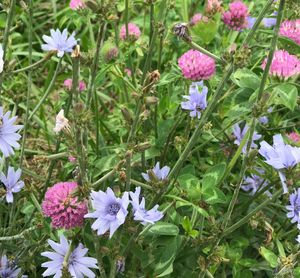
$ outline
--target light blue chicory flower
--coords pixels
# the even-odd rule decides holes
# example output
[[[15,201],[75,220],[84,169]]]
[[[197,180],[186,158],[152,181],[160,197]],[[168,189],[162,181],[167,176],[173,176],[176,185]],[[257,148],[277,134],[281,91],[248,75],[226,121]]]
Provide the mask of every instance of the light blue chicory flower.
[[[9,167],[8,169],[7,176],[5,176],[1,171],[0,176],[0,180],[6,188],[6,200],[8,203],[12,203],[13,201],[13,193],[16,193],[20,191],[24,186],[24,182],[19,180],[21,176],[22,171],[19,168],[16,172],[13,167]]]
[[[3,278],[16,278],[18,277],[20,272],[21,272],[21,269],[17,267],[15,262],[13,261],[8,260],[6,255],[4,255],[1,257],[0,266],[0,277]],[[24,277],[23,275],[22,277]]]
[[[279,175],[283,187],[284,193],[287,193],[288,191],[286,183],[286,179],[284,173],[281,171],[285,169],[290,169],[297,165],[300,161],[300,148],[291,146],[292,145],[285,144],[281,135],[277,134],[277,135],[273,136],[273,146],[269,145],[266,141],[261,141],[260,146],[259,153],[265,158],[265,162],[270,165],[275,169],[279,171]]]
[[[252,197],[256,192],[261,190],[267,186],[269,184],[268,181],[263,178],[259,175],[255,174],[251,174],[250,176],[245,177],[245,178],[241,187],[243,190],[249,192],[249,193]],[[273,196],[272,195],[269,191],[265,191],[264,194],[265,194],[269,197]],[[259,174],[264,174],[264,171],[261,169],[256,169]]]
[[[94,212],[89,213],[84,216],[86,218],[96,218],[96,221],[92,224],[92,229],[97,230],[97,234],[101,235],[105,233],[109,230],[110,234],[109,238],[111,238],[116,230],[123,224],[128,213],[127,208],[129,204],[129,197],[128,192],[124,193],[121,199],[116,197],[114,193],[111,188],[107,188],[106,192],[100,191],[96,192],[92,191],[91,195],[92,201],[92,205],[95,210]]]
[[[15,121],[17,120],[17,116],[10,118],[11,112],[9,111],[4,114],[3,106],[2,108],[0,105],[0,151],[3,153],[4,157],[7,157],[14,154],[14,152],[13,148],[19,148],[20,146],[18,142],[18,141],[21,137],[22,136],[16,132],[23,128],[23,126],[21,125],[14,125]]]
[[[276,22],[276,18],[263,18],[262,21],[263,26],[267,28],[271,28],[271,27],[275,26]],[[247,27],[248,29],[252,29],[257,19],[257,18],[249,16],[247,19],[248,24]]]
[[[205,86],[203,86],[203,81],[199,81],[201,82],[193,82],[189,89],[189,96],[185,95],[182,97],[188,100],[184,102],[181,102],[181,108],[185,110],[190,110],[190,116],[193,117],[198,117],[198,120],[201,116],[201,111],[204,110],[207,106],[207,102],[206,97],[207,99],[208,88]],[[199,91],[199,87],[201,87],[201,92]]]
[[[235,138],[234,144],[238,145],[239,146],[244,137],[247,132],[249,128],[249,127],[246,123],[243,129],[242,131],[238,123],[233,126],[233,133],[236,139]],[[254,141],[259,140],[261,137],[261,135],[256,132],[254,132],[252,139],[251,148],[257,148],[257,144],[254,143]],[[242,150],[243,153],[246,153],[247,145],[247,141]]]
[[[151,172],[152,171],[155,176],[157,179],[157,180],[161,181],[167,178],[168,175],[170,171],[170,167],[166,166],[165,166],[160,169],[160,164],[161,163],[157,162],[154,168],[150,170]],[[149,170],[147,173],[142,173],[143,178],[148,182],[151,180],[149,174]]]
[[[77,278],[81,277],[81,278],[85,277],[94,278],[95,274],[89,268],[97,268],[97,260],[94,258],[85,256],[89,250],[80,243],[71,253],[67,262],[68,270],[72,277]],[[60,235],[60,243],[57,243],[51,240],[48,240],[49,245],[52,247],[55,252],[44,252],[40,254],[52,260],[44,263],[40,266],[47,268],[47,270],[43,273],[43,277],[50,276],[54,275],[53,278],[58,278],[62,277],[62,270],[63,266],[64,258],[70,248],[70,244],[64,236],[65,235]]]
[[[140,195],[141,189],[142,188],[138,187],[135,190],[135,192],[131,192],[129,193],[131,198],[131,203],[133,207],[134,213],[134,220],[139,221],[144,225],[148,224],[149,223],[153,224],[158,221],[163,217],[163,213],[159,211],[158,210],[159,205],[156,205],[151,209],[147,211],[145,208],[145,199],[143,196],[140,203]]]
[[[53,30],[55,29],[50,29],[51,36],[49,36],[43,35],[43,40],[47,43],[42,45],[42,49],[45,51],[57,51],[57,55],[58,57],[62,57],[66,51],[70,53],[73,51],[73,47],[77,44],[77,42],[75,38],[75,33],[73,32],[68,38],[68,33],[67,29],[64,29],[62,33],[59,29]]]
[[[287,211],[288,209],[287,217],[291,219],[291,223],[300,223],[300,188],[298,188],[298,189],[293,192],[295,193],[290,194],[289,198],[290,204],[291,205],[286,206]]]

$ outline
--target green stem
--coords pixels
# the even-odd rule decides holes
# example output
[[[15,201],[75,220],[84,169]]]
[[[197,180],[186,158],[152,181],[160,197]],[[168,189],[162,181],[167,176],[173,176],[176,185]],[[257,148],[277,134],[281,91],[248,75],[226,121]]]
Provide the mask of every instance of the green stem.
[[[11,0],[10,2],[10,6],[6,22],[5,30],[4,31],[2,47],[3,47],[3,61],[5,65],[5,63],[8,42],[8,38],[9,36],[13,18],[14,14],[15,7],[16,3],[16,0]],[[0,75],[0,95],[1,95],[3,79],[4,79],[4,70]]]
[[[214,54],[203,48],[196,43],[192,41],[187,43],[190,44],[191,47],[195,49],[212,58],[217,61],[222,63],[223,61],[222,59]]]
[[[59,70],[62,60],[62,58],[60,58],[57,64],[57,66],[53,76],[49,85],[47,88],[45,93],[33,110],[29,116],[28,119],[28,121],[32,118],[44,102],[51,92],[52,89],[56,80]]]
[[[97,37],[96,46],[96,50],[95,52],[93,61],[89,78],[88,89],[87,96],[87,100],[86,105],[87,103],[87,108],[88,110],[91,100],[92,94],[94,93],[95,87],[95,79],[97,74],[99,61],[101,47],[102,47],[105,36],[106,26],[107,25],[106,22],[101,22],[99,26]]]
[[[126,156],[125,154],[126,158],[126,180],[125,185],[126,191],[130,191],[130,186],[131,182],[130,184],[131,176],[131,165],[132,151],[127,151]]]
[[[146,189],[149,190],[153,191],[153,188],[150,186],[144,183],[137,181],[133,179],[130,180],[130,181],[133,185],[141,187]]]
[[[8,241],[6,242],[19,239],[23,239],[26,234],[31,232],[37,229],[37,227],[33,226],[35,227],[31,227],[25,230],[19,234],[12,236],[0,237],[0,242],[3,241]]]
[[[250,218],[265,207],[270,203],[276,200],[282,193],[282,189],[280,189],[275,194],[274,193],[272,198],[269,198],[267,199],[259,205],[255,207],[252,211],[240,220],[225,230],[224,231],[222,237],[225,237],[230,234],[237,229],[242,226],[249,221]]]
[[[32,72],[33,71],[29,70],[28,75],[28,81],[26,99],[26,110],[24,127],[23,134],[21,150],[20,158],[19,167],[22,168],[22,166],[24,155],[25,145],[26,141],[28,124],[29,112],[29,105],[30,95],[32,88]],[[29,51],[28,49],[28,54],[29,68],[32,64],[32,20],[33,16],[32,5],[32,0],[29,0],[28,10],[29,14],[28,25],[29,23],[28,30],[28,41],[28,45]]]

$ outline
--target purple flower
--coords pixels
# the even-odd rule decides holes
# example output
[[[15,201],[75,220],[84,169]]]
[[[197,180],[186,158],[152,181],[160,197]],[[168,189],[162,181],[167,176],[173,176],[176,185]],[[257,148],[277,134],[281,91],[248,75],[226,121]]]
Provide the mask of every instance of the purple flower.
[[[73,51],[73,47],[77,44],[77,42],[75,38],[75,33],[73,32],[68,39],[68,33],[67,29],[64,29],[62,33],[59,29],[53,30],[55,29],[50,29],[51,36],[49,36],[43,35],[43,39],[46,43],[47,44],[42,44],[42,50],[47,51],[57,51],[57,55],[58,57],[62,57],[66,51],[71,53]]]
[[[276,134],[278,135],[273,136],[273,146],[269,145],[266,141],[261,141],[260,146],[259,153],[266,159],[265,162],[270,165],[274,168],[278,170],[281,169],[286,169],[294,167],[296,164],[300,162],[300,148],[298,147],[294,147],[290,145],[284,143],[282,136],[280,134]]]
[[[269,121],[267,116],[263,116],[259,118],[259,122],[262,124],[267,124],[268,122]]]
[[[291,223],[300,223],[300,214],[299,216],[300,210],[300,188],[298,188],[296,192],[296,189],[295,192],[291,194],[290,195],[289,197],[290,205],[286,206],[286,208],[289,212],[287,213],[287,217],[291,219]]]
[[[0,180],[6,188],[6,200],[8,203],[12,203],[13,201],[13,193],[16,193],[20,191],[24,186],[24,182],[19,180],[21,176],[21,169],[18,169],[16,172],[13,167],[9,167],[8,169],[7,176],[5,176],[1,171],[0,174]]]
[[[261,190],[269,184],[268,181],[267,181],[260,176],[252,173],[250,177],[245,177],[243,184],[241,187],[244,191],[250,191],[249,193],[252,197],[259,189],[259,191]],[[265,194],[269,197],[273,196],[272,195],[269,191],[265,191],[264,194]],[[264,174],[264,171],[261,169],[256,169],[259,174]]]
[[[23,126],[21,125],[14,125],[15,121],[17,120],[17,116],[10,118],[11,112],[9,111],[4,114],[3,107],[0,106],[0,149],[5,157],[7,157],[13,154],[14,154],[13,146],[15,148],[19,148],[20,146],[18,142],[17,142],[21,137],[21,135],[17,133]]]
[[[135,190],[135,192],[131,192],[129,193],[131,198],[131,203],[133,207],[134,213],[134,220],[139,221],[144,225],[148,223],[154,224],[154,223],[158,221],[163,217],[163,213],[157,210],[159,206],[157,205],[156,205],[151,209],[147,211],[145,208],[145,199],[143,196],[140,203],[140,195],[141,189],[142,188],[138,187]]]
[[[82,278],[85,276],[90,278],[94,278],[95,274],[88,268],[97,268],[97,259],[90,257],[85,257],[89,249],[86,248],[80,243],[71,253],[67,263],[68,263],[68,270],[72,277],[78,278]],[[54,275],[54,278],[60,278],[62,275],[62,271],[64,258],[70,247],[70,245],[66,238],[62,234],[60,237],[60,243],[57,243],[51,240],[47,240],[49,244],[55,252],[44,252],[40,254],[52,260],[44,263],[40,266],[48,268],[43,274],[42,273],[43,277],[50,276]]]
[[[19,274],[21,271],[21,269],[17,267],[14,261],[12,261],[8,260],[6,255],[4,255],[1,257],[0,268],[0,277],[3,278],[17,278]]]
[[[264,26],[268,28],[272,27],[276,25],[276,18],[263,18],[263,19],[262,21]]]
[[[283,187],[284,193],[287,193],[288,191],[286,183],[286,178],[282,170],[287,169],[293,168],[294,166],[300,162],[300,148],[285,144],[281,135],[277,134],[278,135],[273,136],[273,146],[269,145],[266,141],[261,141],[260,146],[259,153],[266,159],[265,162],[270,165],[277,170],[278,170],[280,179]]]
[[[181,108],[185,110],[190,110],[190,116],[193,117],[198,117],[198,120],[201,116],[201,112],[199,112],[203,110],[207,107],[207,103],[206,99],[208,91],[208,88],[205,86],[203,86],[203,81],[199,81],[201,82],[193,82],[189,89],[189,96],[185,95],[182,97],[188,100],[185,102],[181,102]],[[199,92],[199,86],[202,88],[201,92]]]
[[[128,213],[127,208],[129,204],[129,197],[128,192],[124,193],[121,199],[116,197],[114,193],[111,188],[107,188],[106,192],[100,191],[98,192],[92,191],[91,195],[92,199],[92,204],[95,209],[95,211],[91,213],[86,214],[84,218],[96,218],[97,220],[92,224],[92,229],[97,230],[97,234],[101,235],[105,233],[109,230],[110,234],[109,238],[111,238],[116,230],[117,230],[119,226],[123,224]]]
[[[235,124],[233,128],[233,133],[236,139],[234,142],[234,144],[238,145],[238,147],[246,134],[249,128],[249,127],[246,123],[242,131],[239,125],[240,124]],[[256,132],[254,132],[252,139],[251,148],[257,148],[257,145],[253,142],[261,138],[261,135]],[[246,153],[247,145],[247,141],[242,150],[243,153]]]
[[[262,21],[263,26],[267,28],[271,28],[271,27],[275,26],[276,22],[276,18],[263,18]],[[248,24],[247,27],[248,29],[252,29],[257,19],[258,18],[256,18],[249,16],[247,19]]]
[[[165,166],[160,169],[160,164],[158,161],[153,169],[147,171],[147,173],[142,173],[143,178],[148,182],[150,182],[151,178],[149,175],[149,171],[153,171],[152,172],[159,181],[166,179],[170,171],[170,167],[166,166]]]

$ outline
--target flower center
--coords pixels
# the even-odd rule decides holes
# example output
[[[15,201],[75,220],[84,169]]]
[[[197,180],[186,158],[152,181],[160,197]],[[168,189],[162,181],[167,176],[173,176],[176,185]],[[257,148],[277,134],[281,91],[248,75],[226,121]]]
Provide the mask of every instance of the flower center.
[[[107,208],[107,213],[111,215],[116,215],[120,209],[120,205],[117,203],[112,203],[114,204],[110,204]]]

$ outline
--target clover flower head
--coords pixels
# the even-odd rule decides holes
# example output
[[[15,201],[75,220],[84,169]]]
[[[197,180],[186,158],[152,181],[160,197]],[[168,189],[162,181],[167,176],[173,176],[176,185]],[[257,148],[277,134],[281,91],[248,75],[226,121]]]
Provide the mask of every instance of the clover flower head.
[[[128,213],[127,208],[129,204],[129,197],[128,192],[125,192],[121,198],[117,198],[111,188],[107,188],[106,192],[101,191],[95,192],[97,191],[92,191],[91,195],[92,201],[92,205],[95,210],[94,212],[89,213],[85,215],[85,218],[96,218],[96,221],[92,225],[92,229],[97,231],[97,235],[102,235],[109,230],[110,234],[109,238],[111,238],[115,232],[125,221],[126,217]]]
[[[70,129],[69,122],[67,118],[66,119],[64,115],[64,111],[63,109],[57,114],[56,119],[56,123],[54,128],[53,129],[56,134],[57,134],[61,131],[65,129],[68,130]]]
[[[157,162],[154,168],[150,170],[146,173],[142,173],[143,178],[148,182],[150,182],[152,177],[151,174],[149,176],[149,171],[151,171],[155,177],[158,181],[161,181],[166,179],[170,171],[170,167],[166,166],[165,166],[160,169],[160,164],[161,163]]]
[[[292,132],[287,135],[289,139],[295,143],[299,143],[300,141],[300,136],[299,134],[295,132]]]
[[[144,225],[148,224],[149,223],[153,224],[158,221],[163,217],[163,213],[159,211],[158,210],[159,205],[155,205],[152,209],[148,210],[145,209],[145,199],[143,196],[140,202],[140,195],[141,189],[142,188],[138,187],[135,190],[135,192],[131,192],[129,193],[131,198],[131,203],[133,207],[134,213],[134,220],[139,221]]]
[[[134,41],[135,41],[140,37],[141,33],[140,29],[136,24],[132,23],[128,23],[128,36],[129,40]],[[121,40],[125,40],[127,39],[126,30],[126,24],[122,25],[122,26],[120,30],[120,35],[119,35]]]
[[[222,12],[222,6],[221,8],[222,1],[216,0],[207,0],[206,6],[205,9],[205,13],[210,16],[212,16],[217,13],[220,12]]]
[[[11,112],[9,111],[4,114],[3,106],[2,108],[0,105],[0,151],[3,153],[4,157],[7,157],[14,154],[14,152],[13,148],[19,148],[20,146],[18,142],[21,137],[22,136],[16,132],[23,128],[23,126],[21,125],[14,125],[15,121],[17,120],[17,116],[11,117],[10,119]]]
[[[23,181],[20,180],[21,174],[22,173],[21,169],[18,169],[16,172],[13,167],[9,167],[7,172],[7,176],[5,176],[1,171],[0,174],[0,180],[6,188],[6,200],[8,203],[12,203],[13,201],[13,193],[16,193],[21,191],[21,190],[24,186],[25,185]]]
[[[67,263],[68,267],[68,271],[72,278],[87,277],[92,278],[96,277],[93,271],[90,270],[90,268],[98,268],[96,259],[91,257],[86,257],[88,250],[80,243],[71,253]],[[44,278],[45,277],[54,275],[53,278],[58,278],[62,277],[62,273],[64,258],[70,248],[70,244],[67,240],[64,235],[61,235],[59,244],[51,240],[48,240],[48,244],[53,248],[54,252],[42,252],[41,255],[50,259],[51,261],[43,263],[41,266],[48,269],[42,274]]]
[[[291,55],[285,50],[276,50],[274,54],[270,69],[270,73],[272,76],[276,76],[281,79],[285,80],[289,78],[297,75],[300,74],[300,60],[295,55]],[[262,65],[262,68],[265,69],[267,58],[265,58]]]
[[[187,79],[189,79],[193,81],[197,81],[210,79],[215,73],[215,60],[210,57],[202,53],[197,50],[193,50],[191,49],[182,55],[178,60],[178,64],[181,69],[183,76]]]
[[[294,41],[299,45],[300,45],[300,19],[295,19],[297,20],[287,20],[282,22],[280,26],[279,34],[282,36],[288,37],[290,39]]]
[[[238,145],[238,147],[246,134],[249,128],[249,127],[246,123],[245,125],[243,129],[243,131],[240,127],[239,124],[235,124],[233,128],[233,133],[236,139],[235,138],[234,144]],[[252,138],[251,148],[257,148],[257,144],[254,143],[254,141],[259,140],[261,137],[262,136],[255,131]],[[246,153],[247,145],[247,141],[242,150],[243,153]]]
[[[249,14],[248,9],[248,7],[241,1],[235,1],[229,4],[229,10],[223,13],[222,17],[223,21],[228,27],[229,28],[233,30],[240,31],[245,28],[246,28],[248,24],[247,22],[247,18]]]
[[[195,25],[202,20],[202,15],[201,13],[197,13],[195,14],[194,14],[190,21],[190,25],[193,26]]]
[[[70,7],[72,10],[76,10],[81,9],[85,7],[85,3],[81,0],[71,0],[70,3]]]
[[[289,200],[290,204],[285,208],[288,210],[287,217],[291,219],[291,223],[296,223],[296,221],[299,225],[300,221],[300,188],[296,189],[293,194],[292,192],[289,197]]]
[[[3,278],[16,278],[18,277],[20,272],[21,272],[21,269],[17,267],[15,262],[10,260],[8,260],[6,255],[4,255],[1,257],[0,266],[0,277]]]
[[[181,103],[181,107],[182,109],[191,111],[190,114],[191,117],[198,117],[198,120],[201,116],[201,111],[205,109],[207,106],[207,102],[206,97],[207,99],[208,88],[205,86],[203,86],[203,81],[199,82],[193,82],[189,89],[189,96],[185,95],[182,97],[188,100],[186,101]],[[199,87],[201,87],[201,92],[199,92]]]
[[[50,29],[51,36],[43,35],[43,39],[46,43],[47,44],[42,44],[42,50],[47,51],[57,51],[57,55],[58,57],[62,57],[65,53],[66,52],[70,53],[73,51],[73,47],[77,44],[77,42],[75,38],[75,33],[73,32],[68,38],[68,33],[67,29],[64,29],[62,33],[59,29],[53,30],[55,29]]]
[[[45,195],[45,198],[42,204],[42,208],[44,215],[50,217],[52,221],[51,223],[54,228],[61,228],[70,229],[76,227],[82,226],[84,222],[84,215],[88,212],[87,205],[87,200],[79,201],[77,197],[72,195],[74,191],[78,186],[76,182],[60,182],[49,188],[48,189]]]
[[[72,79],[68,78],[70,79],[66,79],[63,84],[67,90],[71,90],[72,88]],[[80,92],[86,90],[86,83],[82,80],[80,80],[78,86],[78,88]]]
[[[3,58],[4,54],[2,44],[0,44],[0,73],[2,73],[4,64],[4,62]]]

